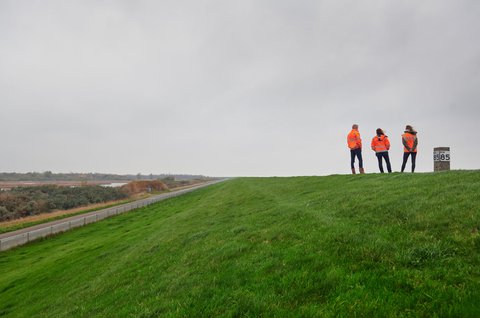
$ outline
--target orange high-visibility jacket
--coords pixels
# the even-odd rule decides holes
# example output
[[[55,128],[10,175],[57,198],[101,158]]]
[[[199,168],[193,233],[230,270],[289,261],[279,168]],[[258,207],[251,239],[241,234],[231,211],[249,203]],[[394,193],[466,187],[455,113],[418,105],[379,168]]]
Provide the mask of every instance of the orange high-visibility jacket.
[[[356,149],[360,149],[362,148],[362,144],[360,136],[360,133],[356,130],[352,129],[350,133],[348,134],[347,139],[347,143],[348,147],[352,150]]]
[[[381,137],[375,136],[372,140],[371,144],[372,150],[374,150],[376,152],[385,152],[389,150],[390,148],[390,143],[388,137],[384,135],[379,136]]]
[[[402,142],[404,146],[404,152],[417,152],[417,148],[418,140],[416,136],[416,135],[407,132],[402,135]],[[407,148],[408,146],[408,150]]]

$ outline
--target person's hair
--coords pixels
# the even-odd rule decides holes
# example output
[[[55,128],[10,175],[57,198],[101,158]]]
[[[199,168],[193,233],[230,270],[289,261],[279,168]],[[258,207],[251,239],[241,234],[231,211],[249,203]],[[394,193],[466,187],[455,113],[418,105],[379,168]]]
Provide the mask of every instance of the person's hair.
[[[385,135],[384,134],[384,133],[382,129],[380,128],[379,127],[376,131],[377,136]]]
[[[410,125],[406,125],[406,126],[405,130],[408,131],[414,131],[413,127]]]
[[[353,124],[352,127],[352,129],[358,129],[358,124]]]

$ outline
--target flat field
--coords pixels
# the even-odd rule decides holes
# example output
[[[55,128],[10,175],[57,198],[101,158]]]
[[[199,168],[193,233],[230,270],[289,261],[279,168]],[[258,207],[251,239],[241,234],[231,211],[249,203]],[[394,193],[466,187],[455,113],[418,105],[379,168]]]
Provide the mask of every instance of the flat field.
[[[143,317],[241,317],[274,316],[279,317],[382,316],[480,317],[480,171],[453,171],[434,174],[379,174],[344,176],[276,178],[240,178],[225,182],[9,251],[0,253],[0,317],[107,317],[120,316]]]

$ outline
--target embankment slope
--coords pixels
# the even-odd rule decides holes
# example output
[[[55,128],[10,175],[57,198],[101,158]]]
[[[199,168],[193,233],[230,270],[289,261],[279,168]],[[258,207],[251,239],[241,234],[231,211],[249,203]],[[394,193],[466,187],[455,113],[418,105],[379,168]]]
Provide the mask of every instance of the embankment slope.
[[[367,316],[480,316],[480,171],[454,171],[439,174],[403,174],[278,178],[242,178],[231,180],[57,236],[0,254],[0,316],[139,316],[301,316]]]

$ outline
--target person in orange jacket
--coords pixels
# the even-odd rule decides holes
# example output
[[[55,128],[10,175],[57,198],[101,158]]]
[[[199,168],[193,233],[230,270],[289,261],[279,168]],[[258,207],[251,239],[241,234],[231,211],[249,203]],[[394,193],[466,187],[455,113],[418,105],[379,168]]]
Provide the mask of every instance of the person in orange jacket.
[[[347,139],[347,144],[350,150],[351,156],[351,168],[352,174],[356,174],[354,165],[355,161],[355,157],[357,157],[359,162],[359,170],[362,175],[364,172],[362,154],[361,149],[362,151],[362,144],[360,134],[358,130],[358,125],[354,124],[350,133],[348,134]]]
[[[401,172],[404,172],[405,167],[409,156],[411,155],[411,161],[412,165],[411,170],[413,174],[416,166],[417,145],[418,145],[417,131],[415,131],[411,125],[407,125],[404,132],[402,136],[402,142],[404,146],[404,150],[403,161],[401,169]]]
[[[384,173],[382,158],[385,159],[386,164],[388,172],[391,173],[392,171],[388,151],[390,148],[390,143],[388,138],[382,129],[378,128],[376,131],[376,136],[372,138],[371,147],[373,151],[375,151],[378,162],[379,168],[381,173]]]

